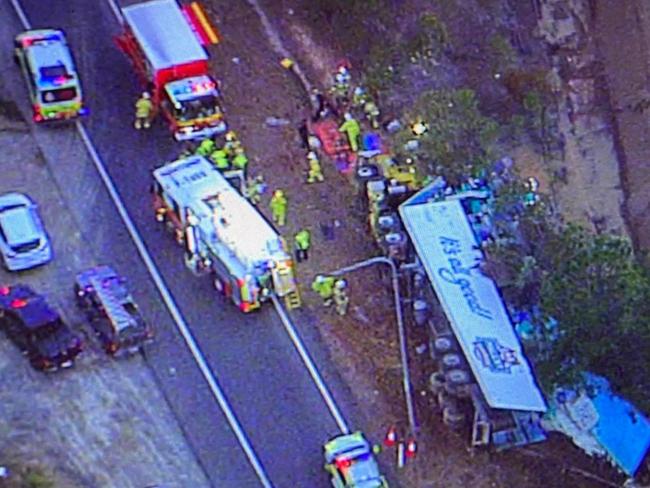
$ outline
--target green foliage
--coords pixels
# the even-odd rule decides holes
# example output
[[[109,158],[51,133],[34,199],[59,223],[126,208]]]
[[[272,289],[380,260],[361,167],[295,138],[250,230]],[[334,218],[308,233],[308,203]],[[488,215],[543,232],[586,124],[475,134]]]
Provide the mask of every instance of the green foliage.
[[[646,374],[650,369],[650,310],[648,299],[650,295],[650,276],[635,258],[629,241],[617,236],[604,234],[594,236],[575,225],[569,225],[559,236],[558,246],[551,262],[554,272],[548,274],[541,291],[541,305],[546,314],[559,319],[561,333],[553,345],[550,356],[543,362],[562,365],[545,379],[553,385],[575,378],[579,371],[590,371],[607,377],[616,390],[628,397],[646,411],[650,411],[650,380]]]
[[[375,44],[371,46],[364,72],[364,85],[369,89],[371,93],[376,93],[386,89],[395,81],[399,73],[400,64],[399,59],[399,54],[395,45],[391,44]]]
[[[55,486],[54,482],[46,475],[39,470],[31,469],[25,474],[23,482],[25,488],[54,488]]]
[[[419,138],[420,146],[416,155],[423,160],[434,160],[436,167],[436,174],[442,176],[453,185],[459,184],[469,176],[478,176],[484,173],[493,158],[492,148],[500,135],[501,129],[497,122],[481,114],[475,92],[469,89],[458,90],[435,90],[424,93],[415,104],[406,119],[412,121],[419,120],[426,121],[430,130]],[[409,127],[397,135],[397,147],[402,147],[408,140],[413,138]]]
[[[518,70],[514,69],[508,71],[503,79],[504,84],[513,100],[519,105],[521,114],[516,114],[525,121],[523,126],[530,131],[535,138],[543,147],[548,142],[551,120],[550,114],[556,109],[556,105],[553,92],[549,84],[547,73],[542,70]]]
[[[443,51],[449,47],[449,37],[447,29],[444,23],[433,13],[425,13],[419,17],[416,33],[405,42],[404,48],[409,55],[412,61],[428,60],[439,58]]]
[[[647,374],[650,369],[650,274],[634,255],[631,245],[626,239],[610,234],[593,235],[578,225],[555,226],[543,212],[533,211],[521,216],[515,237],[491,245],[487,251],[490,256],[492,275],[503,288],[506,299],[520,307],[529,309],[538,304],[544,315],[537,318],[538,326],[537,348],[533,357],[537,372],[546,390],[550,392],[557,385],[579,384],[582,372],[589,371],[607,377],[615,390],[628,398],[645,411],[650,411],[650,379]],[[551,318],[559,322],[555,329],[542,326]]]
[[[511,69],[517,63],[517,55],[510,42],[503,36],[499,34],[495,34],[490,39],[488,45],[489,45],[490,57],[492,61],[492,68],[495,73],[503,73]]]

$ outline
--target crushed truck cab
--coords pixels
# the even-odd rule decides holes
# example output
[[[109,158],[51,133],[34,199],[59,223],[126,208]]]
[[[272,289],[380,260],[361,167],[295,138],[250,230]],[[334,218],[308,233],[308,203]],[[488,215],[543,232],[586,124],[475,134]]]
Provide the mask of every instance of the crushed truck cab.
[[[258,308],[272,293],[285,299],[289,307],[299,306],[293,262],[280,235],[264,217],[233,185],[242,181],[236,174],[223,174],[203,156],[194,155],[164,165],[154,171],[153,195],[156,217],[159,222],[164,222],[169,230],[175,233],[177,241],[185,247],[185,264],[197,275],[208,273],[212,276],[215,288],[222,294],[230,299],[244,312],[249,312]]]
[[[144,89],[150,91],[155,111],[166,119],[176,140],[196,140],[225,132],[226,128],[218,83],[209,74],[208,54],[202,44],[205,39],[217,39],[204,33],[213,28],[205,22],[205,15],[196,16],[197,4],[190,4],[191,8],[181,7],[176,0],[152,0],[121,8],[124,21],[124,32],[115,39],[118,46],[130,58]],[[194,22],[199,17],[204,23]]]

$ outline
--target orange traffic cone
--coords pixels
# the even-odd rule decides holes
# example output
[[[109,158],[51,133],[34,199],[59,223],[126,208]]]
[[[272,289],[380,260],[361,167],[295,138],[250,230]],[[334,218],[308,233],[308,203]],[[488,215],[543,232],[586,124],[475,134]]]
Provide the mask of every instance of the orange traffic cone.
[[[416,454],[417,450],[417,445],[415,439],[411,439],[407,442],[406,446],[405,455],[408,458],[414,458]]]
[[[391,426],[388,430],[385,437],[384,441],[384,445],[387,447],[391,447],[395,445],[397,440],[397,435],[395,426]]]

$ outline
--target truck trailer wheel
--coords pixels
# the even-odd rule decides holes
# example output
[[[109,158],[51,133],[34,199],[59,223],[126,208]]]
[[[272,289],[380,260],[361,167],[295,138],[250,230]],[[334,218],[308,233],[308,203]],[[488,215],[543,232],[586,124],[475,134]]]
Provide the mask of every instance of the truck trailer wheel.
[[[429,380],[429,388],[433,395],[438,395],[438,393],[444,390],[445,386],[445,382],[446,382],[444,373],[440,372],[441,371],[436,371],[430,375]]]
[[[466,418],[465,414],[457,409],[448,407],[443,409],[443,423],[454,430],[459,430],[463,428],[465,424]]]
[[[452,338],[442,336],[435,339],[434,344],[435,351],[442,354],[450,352],[454,349],[454,343]]]
[[[451,385],[457,386],[464,385],[470,383],[471,379],[469,372],[463,369],[453,369],[446,372],[444,376],[446,382]]]
[[[442,356],[441,361],[440,360],[443,371],[448,371],[453,369],[457,369],[461,367],[463,363],[462,359],[460,355],[456,353],[447,353]]]

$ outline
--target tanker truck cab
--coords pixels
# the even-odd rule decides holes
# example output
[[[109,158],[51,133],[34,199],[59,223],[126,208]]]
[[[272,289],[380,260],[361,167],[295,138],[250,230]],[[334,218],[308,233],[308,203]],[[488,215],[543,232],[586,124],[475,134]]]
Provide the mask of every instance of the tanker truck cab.
[[[86,114],[87,110],[83,106],[82,92],[79,79],[73,58],[68,46],[65,35],[62,30],[48,29],[26,31],[20,34],[15,39],[15,57],[26,80],[33,111],[33,120],[38,123],[56,120],[68,119]]]

